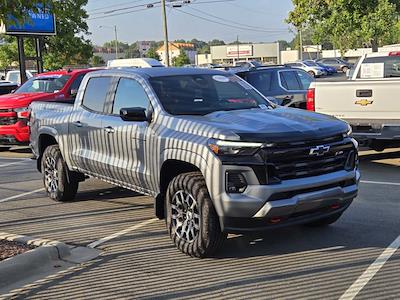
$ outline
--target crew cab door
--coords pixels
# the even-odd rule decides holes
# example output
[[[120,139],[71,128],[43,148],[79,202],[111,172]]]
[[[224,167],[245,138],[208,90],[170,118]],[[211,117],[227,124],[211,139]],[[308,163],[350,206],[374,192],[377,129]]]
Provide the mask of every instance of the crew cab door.
[[[107,168],[109,170],[111,179],[128,186],[133,186],[139,189],[148,189],[151,179],[149,168],[151,166],[150,155],[152,149],[148,149],[149,138],[151,135],[151,130],[147,121],[124,121],[120,116],[120,112],[121,108],[129,108],[138,107],[146,109],[147,115],[150,105],[150,101],[144,88],[139,82],[132,78],[121,77],[118,81],[113,99],[111,100],[109,110],[107,115],[103,117],[103,130],[107,133],[106,142]],[[151,160],[155,160],[154,156]]]
[[[80,169],[96,175],[104,175],[106,167],[104,154],[106,142],[102,123],[102,119],[104,115],[105,104],[111,93],[113,84],[113,77],[91,77],[85,88],[85,92],[81,104],[71,113],[69,125],[69,133],[68,137],[71,156],[72,161],[75,166]]]

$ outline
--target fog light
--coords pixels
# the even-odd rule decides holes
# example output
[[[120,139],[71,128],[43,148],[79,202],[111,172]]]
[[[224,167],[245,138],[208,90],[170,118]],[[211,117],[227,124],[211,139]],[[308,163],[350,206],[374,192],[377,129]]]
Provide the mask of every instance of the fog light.
[[[245,177],[239,172],[235,172],[229,171],[227,172],[226,173],[226,191],[229,193],[242,193],[246,190],[247,186],[247,183]]]

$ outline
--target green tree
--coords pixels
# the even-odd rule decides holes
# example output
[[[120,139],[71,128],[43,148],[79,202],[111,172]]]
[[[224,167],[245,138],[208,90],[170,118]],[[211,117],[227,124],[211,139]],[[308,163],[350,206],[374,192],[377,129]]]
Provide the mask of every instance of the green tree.
[[[313,33],[312,39],[314,43],[331,42],[335,48],[339,49],[342,54],[349,49],[355,48],[367,44],[371,46],[375,52],[380,44],[395,42],[396,28],[400,6],[400,0],[338,0],[334,1],[330,0],[293,0],[295,8],[289,14],[287,21],[293,25],[298,30],[311,30]]]
[[[161,59],[159,55],[156,51],[156,48],[152,47],[148,50],[148,51],[146,55],[147,58],[152,58],[160,61]]]
[[[140,58],[141,56],[141,54],[138,48],[138,47],[137,43],[132,43],[134,44],[129,45],[127,49],[125,51],[125,58]]]
[[[94,66],[101,66],[105,65],[105,62],[103,58],[97,55],[94,55],[91,59],[91,65]]]
[[[173,66],[177,67],[181,67],[185,65],[190,64],[190,62],[189,58],[184,50],[181,50],[179,55],[178,56],[173,58],[172,61]]]

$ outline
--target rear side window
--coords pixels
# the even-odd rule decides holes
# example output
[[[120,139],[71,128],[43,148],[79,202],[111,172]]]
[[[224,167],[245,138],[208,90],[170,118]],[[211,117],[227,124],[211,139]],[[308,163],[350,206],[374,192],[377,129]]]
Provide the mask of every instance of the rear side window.
[[[85,74],[81,74],[76,77],[72,83],[70,87],[70,90],[78,90],[79,87],[83,79],[83,77],[87,74],[83,73]]]
[[[138,107],[148,109],[149,105],[149,99],[144,89],[136,80],[132,79],[125,78],[121,78],[119,81],[115,96],[113,108],[113,114],[118,115],[120,114],[120,108],[129,108]]]
[[[269,71],[264,71],[262,72],[253,72],[248,74],[247,77],[247,81],[262,93],[262,94],[267,95],[272,91],[273,72]]]
[[[288,90],[301,90],[303,89],[300,84],[300,83],[297,78],[297,74],[296,71],[283,71],[285,72],[280,72],[280,76],[281,82],[284,88],[285,88]]]
[[[311,84],[314,80],[307,72],[300,70],[296,70],[297,75],[299,80],[300,80],[302,88],[300,89],[305,90],[309,89],[309,88]]]
[[[357,78],[383,78],[400,77],[400,56],[385,56],[383,57],[370,57],[365,59],[362,64],[359,72]]]
[[[105,102],[109,92],[112,80],[112,77],[96,77],[89,79],[84,95],[83,100],[83,106],[93,111],[98,112],[103,112]]]

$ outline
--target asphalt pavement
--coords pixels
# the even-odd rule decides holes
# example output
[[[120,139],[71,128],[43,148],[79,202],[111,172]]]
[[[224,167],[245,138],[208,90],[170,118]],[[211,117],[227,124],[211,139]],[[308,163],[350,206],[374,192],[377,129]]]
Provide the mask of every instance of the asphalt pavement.
[[[396,245],[400,244],[400,148],[383,152],[363,151],[361,157],[362,180],[359,195],[349,209],[338,222],[328,228],[309,228],[298,226],[260,234],[240,235],[230,235],[223,247],[213,258],[197,259],[188,257],[176,250],[166,233],[164,221],[155,220],[152,199],[93,179],[82,183],[76,201],[68,203],[56,203],[47,198],[42,188],[41,176],[35,169],[35,161],[29,160],[30,154],[24,151],[0,153],[0,231],[62,241],[71,245],[95,247],[103,252],[94,260],[65,269],[11,291],[7,297],[25,299],[248,299],[400,299],[400,251]]]

